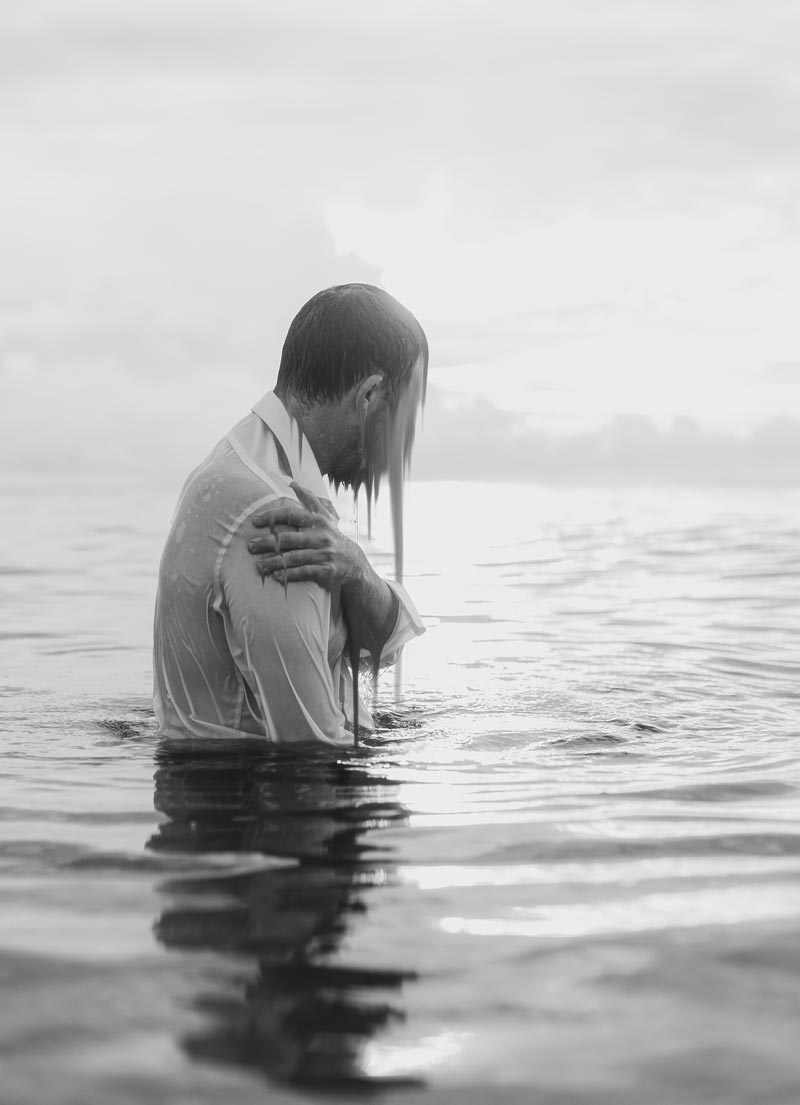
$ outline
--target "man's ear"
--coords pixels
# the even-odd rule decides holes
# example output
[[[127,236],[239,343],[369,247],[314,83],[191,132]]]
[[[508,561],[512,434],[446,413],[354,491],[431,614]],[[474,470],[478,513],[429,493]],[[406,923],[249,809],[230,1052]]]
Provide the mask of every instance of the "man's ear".
[[[383,375],[379,373],[374,373],[362,381],[356,389],[355,400],[362,440],[365,432],[368,419],[378,408],[384,397],[384,391],[385,381]]]
[[[356,392],[356,404],[359,411],[366,404],[372,407],[378,399],[383,395],[384,377],[381,373],[374,373],[359,383]]]
[[[361,439],[362,449],[366,438],[367,424],[370,418],[378,409],[383,396],[384,388],[384,379],[382,374],[374,373],[359,383],[355,392],[355,402]]]

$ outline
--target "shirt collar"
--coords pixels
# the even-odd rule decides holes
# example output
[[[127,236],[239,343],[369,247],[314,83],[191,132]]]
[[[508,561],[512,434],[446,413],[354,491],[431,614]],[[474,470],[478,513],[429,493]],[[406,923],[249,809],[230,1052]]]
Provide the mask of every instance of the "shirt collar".
[[[293,480],[317,497],[329,502],[331,497],[330,488],[321,473],[312,449],[306,438],[302,433],[296,420],[292,419],[282,402],[274,392],[267,392],[251,409],[271,433],[280,445],[288,460]]]

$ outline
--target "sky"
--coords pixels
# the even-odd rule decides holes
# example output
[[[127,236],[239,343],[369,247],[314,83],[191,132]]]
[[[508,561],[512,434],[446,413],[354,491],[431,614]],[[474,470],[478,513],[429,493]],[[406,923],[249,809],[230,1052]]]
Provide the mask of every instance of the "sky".
[[[28,0],[0,7],[0,470],[93,468],[186,473],[275,380],[283,334],[299,306],[319,288],[353,279],[382,284],[418,315],[429,336],[431,397],[414,471],[426,475],[588,476],[629,471],[688,480],[706,474],[800,479],[800,69],[800,9],[793,0],[459,0],[336,0]]]

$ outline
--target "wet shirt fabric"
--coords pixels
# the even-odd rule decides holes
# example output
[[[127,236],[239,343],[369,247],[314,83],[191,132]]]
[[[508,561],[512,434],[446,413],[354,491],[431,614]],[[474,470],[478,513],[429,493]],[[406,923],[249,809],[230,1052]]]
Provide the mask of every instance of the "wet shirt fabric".
[[[282,498],[297,499],[289,484],[294,480],[325,502],[334,515],[326,485],[310,447],[274,393],[269,393],[228,433],[184,485],[161,560],[154,626],[154,708],[160,731],[168,735],[224,738],[256,735],[280,743],[314,742],[340,746],[353,745],[353,735],[345,726],[352,713],[352,677],[346,658],[347,633],[338,590],[329,591],[314,583],[292,582],[285,590],[281,581],[262,579],[246,542],[255,534],[250,518]],[[407,641],[424,631],[418,613],[403,587],[389,582],[399,601],[395,628],[384,646],[381,667],[393,662]],[[370,712],[360,703],[359,724],[371,726]]]

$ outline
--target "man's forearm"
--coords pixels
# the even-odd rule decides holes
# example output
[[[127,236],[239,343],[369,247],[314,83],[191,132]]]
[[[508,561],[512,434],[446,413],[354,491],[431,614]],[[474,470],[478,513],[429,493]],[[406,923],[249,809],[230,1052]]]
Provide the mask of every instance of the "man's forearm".
[[[397,597],[390,587],[375,572],[361,549],[356,572],[341,588],[342,602],[350,633],[356,634],[361,646],[369,652],[376,665],[380,660],[384,645],[392,633],[397,621],[399,604]]]
[[[285,500],[253,517],[253,524],[263,532],[248,542],[248,550],[257,557],[258,570],[264,576],[273,576],[285,585],[303,581],[312,581],[329,590],[339,585],[343,608],[351,638],[368,651],[376,664],[380,661],[384,646],[394,630],[398,619],[399,601],[393,590],[375,573],[362,549],[340,531],[330,509],[294,482],[292,486],[303,505]]]

